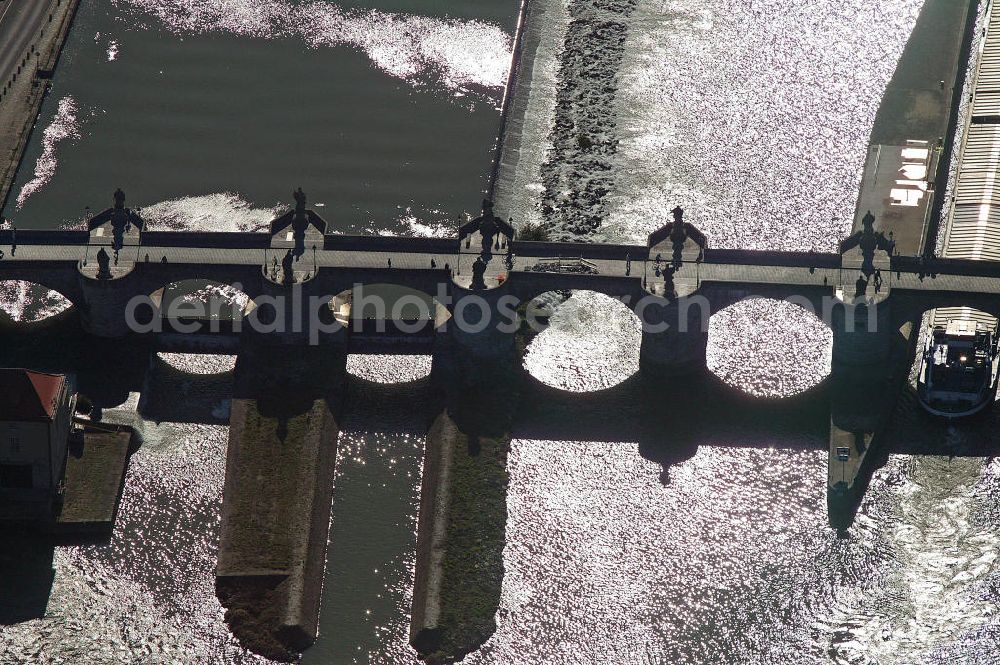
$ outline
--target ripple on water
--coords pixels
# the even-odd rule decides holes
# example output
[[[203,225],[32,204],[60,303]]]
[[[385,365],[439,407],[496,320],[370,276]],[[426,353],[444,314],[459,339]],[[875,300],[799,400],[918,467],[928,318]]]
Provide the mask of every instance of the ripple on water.
[[[791,563],[811,560],[815,553],[835,541],[824,527],[823,487],[826,455],[819,451],[787,451],[777,457],[765,450],[709,447],[674,469],[670,486],[660,484],[660,466],[641,457],[636,444],[515,440],[511,451],[508,536],[505,558],[506,572],[497,634],[470,663],[714,663],[817,662],[768,658],[795,653],[787,644],[805,641],[799,611],[777,612],[773,604],[787,602],[808,571]]]
[[[716,247],[832,251],[851,225],[868,139],[878,106],[922,5],[922,0],[849,1],[807,0],[790,4],[781,0],[684,0],[668,3],[638,3],[619,80],[617,128],[621,135],[605,234],[641,241],[669,217],[669,209],[680,204]]]
[[[584,392],[609,388],[619,384],[638,371],[641,336],[641,322],[628,307],[614,298],[590,291],[574,291],[573,295],[557,306],[549,320],[550,326],[535,336],[527,348],[523,362],[524,366],[531,375],[545,384],[573,392]]]
[[[146,423],[143,446],[132,456],[114,532],[109,542],[56,548],[54,564],[56,575],[44,618],[4,628],[2,641],[8,662],[48,664],[71,662],[86,665],[105,665],[109,663],[221,663],[248,664],[269,662],[246,652],[235,642],[223,620],[223,611],[214,593],[214,571],[225,468],[227,427],[199,425],[156,425]]]
[[[752,395],[766,397],[785,397],[805,391],[822,381],[831,371],[832,331],[813,314],[789,302],[757,298],[739,302],[715,314],[710,320],[707,356],[708,368],[723,381]]]
[[[196,354],[189,354],[160,352],[156,355],[171,367],[188,373],[208,375],[228,372],[235,369],[236,361],[236,355]]]
[[[365,380],[386,384],[410,382],[424,378],[430,375],[432,366],[432,355],[408,356],[377,354],[364,355],[356,354],[349,354],[347,361],[347,371],[351,374]]]
[[[72,303],[60,293],[29,282],[8,280],[0,282],[0,311],[14,321],[27,323],[40,321],[65,311],[72,307]]]

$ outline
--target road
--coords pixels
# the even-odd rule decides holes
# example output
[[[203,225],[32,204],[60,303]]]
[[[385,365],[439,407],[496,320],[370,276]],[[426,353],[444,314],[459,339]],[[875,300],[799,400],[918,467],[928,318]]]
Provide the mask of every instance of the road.
[[[43,27],[48,25],[48,18],[55,4],[50,0],[0,0],[0,89],[4,86],[16,72],[18,67],[31,45],[39,43],[39,34]]]

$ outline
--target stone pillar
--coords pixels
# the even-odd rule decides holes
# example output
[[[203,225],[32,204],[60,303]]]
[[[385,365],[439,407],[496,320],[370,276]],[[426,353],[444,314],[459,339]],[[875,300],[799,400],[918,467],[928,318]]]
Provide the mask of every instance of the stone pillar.
[[[98,337],[119,338],[127,336],[131,331],[126,318],[127,307],[131,298],[138,295],[144,295],[137,288],[138,277],[134,272],[118,278],[104,280],[91,278],[81,274],[79,277],[83,300],[79,309],[83,327],[89,333]],[[148,308],[144,308],[142,315],[148,315]]]
[[[283,345],[311,345],[338,346],[346,348],[348,330],[336,325],[333,313],[328,306],[328,300],[315,280],[300,284],[289,285],[277,284],[269,280],[262,280],[261,294],[255,298],[256,309],[250,314],[251,320],[243,322],[243,332],[261,343]]]
[[[913,357],[906,352],[910,347],[906,338],[893,328],[889,299],[872,304],[845,305],[839,302],[824,317],[831,323],[834,338],[830,384],[830,403],[831,415],[828,460],[828,486],[827,493],[828,513],[831,526],[842,531],[850,526],[880,456],[871,450],[877,448],[882,430],[890,417]]]
[[[506,286],[480,291],[472,291],[452,283],[451,288],[453,317],[448,323],[450,337],[461,352],[488,362],[496,362],[507,359],[513,351],[517,327],[516,312],[517,303]]]
[[[704,371],[708,336],[708,324],[711,312],[708,300],[702,296],[687,297],[671,301],[647,295],[634,309],[642,324],[643,330],[640,352],[640,369],[645,377],[655,379],[672,377]]]
[[[889,381],[894,372],[892,355],[894,339],[899,335],[892,329],[889,300],[877,304],[835,305],[829,316],[833,332],[831,415],[835,425],[849,431],[875,432],[886,416],[890,401]]]
[[[885,362],[889,355],[892,338],[890,301],[886,299],[879,303],[867,304],[863,303],[855,305],[837,302],[829,313],[834,338],[833,351],[833,362],[836,367],[863,367]]]

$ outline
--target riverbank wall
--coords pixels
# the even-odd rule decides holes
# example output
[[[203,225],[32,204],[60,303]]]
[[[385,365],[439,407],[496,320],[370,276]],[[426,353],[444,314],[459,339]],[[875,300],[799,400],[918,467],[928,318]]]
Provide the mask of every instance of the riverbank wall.
[[[346,355],[325,348],[291,349],[274,347],[252,350],[238,359],[236,373],[237,395],[232,404],[216,580],[216,592],[226,611],[225,620],[238,640],[249,650],[274,660],[291,662],[317,638],[329,531],[340,404],[342,400]]]
[[[42,34],[30,53],[25,54],[26,62],[22,73],[9,82],[2,82],[5,88],[0,100],[0,213],[5,209],[43,103],[80,4],[80,0],[59,0],[52,15],[52,20],[43,27]]]

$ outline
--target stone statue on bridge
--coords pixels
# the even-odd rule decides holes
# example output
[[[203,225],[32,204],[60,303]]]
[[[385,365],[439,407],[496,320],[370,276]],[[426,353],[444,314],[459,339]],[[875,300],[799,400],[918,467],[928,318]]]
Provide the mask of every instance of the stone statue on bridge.
[[[112,245],[116,252],[124,246],[124,237],[129,225],[127,212],[125,208],[125,194],[119,187],[114,194],[114,206],[111,217],[112,235]]]
[[[856,232],[844,240],[840,246],[840,252],[843,254],[858,246],[862,253],[862,263],[861,270],[866,278],[871,277],[875,271],[874,258],[876,250],[886,251],[891,257],[894,249],[894,242],[886,237],[882,232],[874,229],[875,217],[869,209],[862,220],[862,229]]]
[[[486,290],[485,275],[487,268],[487,262],[482,256],[478,256],[472,266],[473,274],[471,284],[471,290]]]
[[[514,238],[514,230],[512,225],[494,214],[492,200],[484,199],[482,206],[482,214],[461,227],[459,233],[459,242],[475,232],[479,232],[481,236],[481,255],[487,262],[492,256],[493,245],[495,237],[499,234],[505,237],[508,242]]]
[[[109,254],[106,249],[102,245],[97,254],[98,269],[96,275],[97,279],[101,280],[112,279],[112,274],[110,268],[111,259]]]
[[[292,250],[290,248],[286,253],[282,260],[281,267],[282,265],[282,283],[286,285],[290,285],[294,283],[294,258]]]
[[[300,186],[293,193],[293,197],[296,203],[295,212],[296,216],[304,215],[306,208],[306,201],[307,203],[306,195]]]
[[[671,263],[679,269],[684,263],[684,251],[686,247],[692,250],[697,249],[698,257],[700,261],[704,251],[707,247],[707,237],[692,224],[684,221],[683,216],[684,210],[679,206],[672,209],[673,220],[649,235],[648,245],[651,249],[658,248],[669,242],[672,255]],[[691,241],[690,246],[687,241]]]

